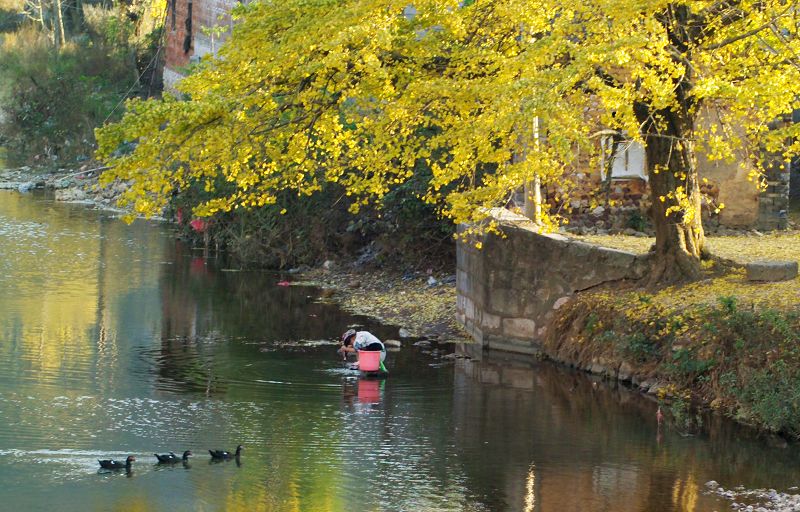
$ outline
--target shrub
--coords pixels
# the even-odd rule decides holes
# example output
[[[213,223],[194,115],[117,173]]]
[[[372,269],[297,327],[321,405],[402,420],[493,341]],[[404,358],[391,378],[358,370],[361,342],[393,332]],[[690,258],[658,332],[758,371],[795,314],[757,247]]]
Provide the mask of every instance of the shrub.
[[[696,358],[695,351],[689,348],[681,348],[673,352],[672,356],[672,360],[665,363],[665,369],[673,378],[685,385],[692,384],[712,369],[715,365],[714,361],[710,360]]]
[[[688,432],[692,432],[696,431],[702,427],[702,417],[694,411],[688,396],[677,396],[669,403],[669,410],[673,420],[674,425],[681,431]]]
[[[393,264],[399,267],[452,268],[455,242],[452,237],[452,224],[437,218],[432,209],[413,204],[418,198],[393,196],[393,201],[403,203],[398,206],[391,203],[381,211],[365,208],[356,216],[348,212],[349,204],[341,188],[334,184],[326,184],[321,191],[309,196],[300,197],[291,192],[280,194],[275,204],[249,210],[242,209],[216,215],[211,221],[211,238],[214,244],[226,251],[241,264],[277,268],[319,264],[326,259],[337,258],[348,262],[374,265]],[[203,185],[197,184],[174,195],[171,206],[173,215],[181,212],[184,235],[200,243],[201,237],[187,225],[193,207],[211,197]],[[224,192],[225,183],[216,183],[216,194]]]
[[[94,142],[94,128],[115,115],[121,114],[121,101],[128,95],[142,92],[136,80],[142,70],[142,61],[150,62],[160,36],[160,27],[137,36],[133,18],[125,14],[130,8],[119,3],[114,9],[88,5],[84,9],[86,32],[72,35],[57,51],[46,33],[29,22],[0,39],[0,138],[10,151],[9,157],[20,162],[44,158],[56,160],[91,155]]]
[[[641,211],[635,208],[629,215],[626,221],[626,227],[633,229],[640,232],[644,232],[650,229],[649,221],[645,215],[643,215]]]
[[[778,361],[767,367],[755,369],[746,369],[739,373],[738,383],[733,387],[733,392],[742,406],[739,415],[759,422],[774,432],[784,432],[797,436],[800,432],[800,374],[796,367],[792,368],[784,361]]]
[[[645,362],[654,360],[659,356],[658,345],[643,332],[635,332],[622,336],[619,340],[616,347],[617,352],[624,357],[632,360],[636,362]]]

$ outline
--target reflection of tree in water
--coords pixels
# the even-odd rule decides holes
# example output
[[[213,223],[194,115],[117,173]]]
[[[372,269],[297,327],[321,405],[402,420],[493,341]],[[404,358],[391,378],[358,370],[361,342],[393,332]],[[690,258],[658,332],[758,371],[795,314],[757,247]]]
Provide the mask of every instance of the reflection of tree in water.
[[[219,262],[202,258],[181,243],[176,243],[167,257],[173,264],[165,267],[161,279],[162,314],[161,353],[158,357],[158,374],[168,384],[214,393],[221,391],[221,382],[239,375],[236,365],[244,361],[259,361],[267,357],[262,352],[269,352],[269,359],[287,361],[296,360],[300,365],[314,350],[335,357],[334,341],[346,327],[361,320],[340,311],[335,306],[316,301],[318,289],[299,286],[280,287],[276,284],[285,277],[271,272],[240,272],[217,268]],[[303,340],[329,340],[331,345],[312,348],[297,342]],[[393,329],[377,327],[377,335],[384,335]]]
[[[228,271],[215,268],[215,261],[210,260],[206,263],[200,258],[185,254],[187,248],[176,243],[174,263],[164,275],[162,286],[166,307],[170,308],[172,313],[183,312],[183,325],[174,327],[185,329],[189,326],[197,331],[213,328],[232,337],[242,337],[253,340],[293,340],[313,338],[324,332],[333,340],[342,330],[343,314],[334,307],[316,302],[316,290],[306,287],[279,287],[275,284],[283,278],[278,274],[269,272],[247,271]]]
[[[187,391],[200,392],[206,395],[211,395],[224,393],[226,389],[226,380],[218,375],[215,371],[212,363],[213,351],[209,353],[207,347],[209,343],[215,343],[214,339],[207,337],[187,337],[175,336],[170,338],[164,337],[161,342],[160,351],[157,357],[157,374],[162,388],[172,388]]]
[[[465,510],[524,510],[527,503],[535,503],[537,510],[674,510],[703,509],[709,498],[700,494],[705,480],[775,486],[798,476],[790,465],[794,450],[764,450],[762,442],[742,441],[742,433],[726,421],[698,438],[682,438],[666,423],[662,428],[662,442],[656,441],[655,405],[627,389],[602,382],[595,384],[584,375],[547,365],[485,364],[471,373],[459,369],[455,387],[450,372],[429,367],[413,348],[389,355],[392,383],[374,404],[360,401],[358,383],[346,379],[330,395],[290,397],[261,415],[247,416],[236,411],[226,420],[269,446],[265,467],[280,468],[265,482],[237,490],[252,497],[260,493],[280,502],[293,489],[302,488],[304,506],[327,504],[331,498],[345,508],[349,498],[336,487],[355,472],[376,477],[388,503],[415,505],[412,488],[435,489],[430,495],[459,495]],[[334,345],[314,349],[285,347],[276,342],[306,339],[333,338],[354,319],[328,305],[315,303],[312,289],[275,286],[280,277],[267,273],[224,272],[179,253],[174,265],[165,268],[161,284],[163,319],[157,370],[161,385],[207,393],[267,403],[274,392],[299,393],[296,388],[273,391],[241,387],[243,363],[263,364],[258,371],[306,371],[310,360],[335,359]],[[377,450],[368,463],[355,459],[339,441],[353,428],[353,420],[369,435]],[[396,382],[419,384],[419,390],[399,390]],[[308,410],[331,402],[339,405],[324,412]]]
[[[342,403],[344,411],[352,412],[354,411],[357,394],[357,384],[354,379],[343,379],[342,388]]]
[[[668,423],[662,427],[662,442],[657,441],[658,432],[654,403],[626,387],[605,381],[594,381],[588,376],[548,364],[522,365],[507,361],[499,364],[464,362],[457,365],[453,412],[458,429],[452,433],[467,456],[461,459],[470,487],[491,510],[523,510],[525,505],[531,464],[536,463],[535,502],[540,510],[706,510],[714,500],[703,495],[703,483],[713,479],[732,483],[753,482],[756,487],[786,482],[787,487],[798,475],[789,450],[767,450],[763,442],[748,440],[745,430],[728,421],[711,424],[711,433],[696,437],[682,437]]]

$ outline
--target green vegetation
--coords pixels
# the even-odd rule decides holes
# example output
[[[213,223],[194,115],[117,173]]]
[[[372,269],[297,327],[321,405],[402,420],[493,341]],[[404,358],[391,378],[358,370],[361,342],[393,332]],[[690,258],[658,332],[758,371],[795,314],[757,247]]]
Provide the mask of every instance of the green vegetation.
[[[287,268],[305,265],[318,265],[329,259],[378,267],[390,265],[397,269],[450,269],[454,264],[455,253],[454,226],[438,218],[435,208],[421,200],[414,192],[415,179],[388,194],[381,208],[363,207],[356,215],[349,212],[352,200],[338,184],[324,184],[320,192],[309,196],[286,192],[278,194],[275,202],[256,209],[238,209],[218,214],[209,221],[191,216],[192,208],[211,195],[197,182],[174,194],[167,214],[177,220],[183,237],[200,246],[205,245],[226,250],[242,266],[264,266],[272,268]]]
[[[625,359],[640,363],[654,360],[658,355],[658,349],[656,344],[643,333],[639,332],[636,332],[619,337],[616,347],[616,352]]]
[[[568,353],[571,347],[580,346],[579,360],[600,356],[619,365],[624,361],[632,366],[639,380],[658,380],[662,394],[669,395],[673,418],[687,428],[697,421],[688,408],[692,401],[708,404],[739,420],[770,431],[800,437],[800,317],[796,310],[768,308],[745,302],[746,295],[719,295],[715,304],[687,302],[680,307],[659,301],[656,294],[643,301],[640,293],[615,290],[585,293],[567,307],[556,323],[557,334],[548,342],[550,354]]]
[[[152,4],[143,2],[104,4],[78,3],[81,14],[62,19],[54,15],[52,6],[59,5],[65,14],[70,6],[57,2],[42,4],[43,14],[32,11],[33,2],[20,6],[6,0],[8,5],[0,7],[0,25],[12,30],[0,35],[0,144],[8,148],[10,158],[19,163],[35,162],[41,164],[68,165],[70,160],[91,158],[95,144],[94,129],[110,118],[120,115],[124,98],[130,95],[147,95],[158,91],[158,84],[153,83],[155,59],[161,36],[160,20],[154,16]]]
[[[9,32],[16,30],[24,19],[22,14],[19,11],[19,7],[17,1],[13,0],[0,0],[0,38],[2,33]]]
[[[482,231],[488,208],[504,204],[522,187],[548,189],[555,198],[536,219],[552,227],[561,219],[572,172],[605,156],[600,134],[626,135],[645,145],[656,240],[633,239],[655,249],[650,285],[696,279],[691,285],[663,289],[653,294],[588,291],[562,310],[551,352],[557,355],[564,343],[580,343],[580,357],[631,363],[639,375],[664,381],[673,397],[672,414],[687,419],[690,399],[697,398],[770,430],[800,435],[800,354],[795,346],[800,326],[795,308],[796,282],[756,285],[744,282],[741,269],[719,272],[699,261],[708,248],[701,226],[696,154],[702,148],[709,159],[724,159],[742,149],[754,182],[761,181],[761,149],[789,157],[797,152],[800,123],[767,129],[767,123],[795,110],[800,92],[797,27],[785,2],[773,0],[745,3],[730,13],[713,2],[610,2],[596,5],[580,0],[533,2],[510,0],[456,4],[448,0],[414,1],[417,15],[403,15],[402,6],[380,1],[297,0],[256,2],[236,7],[237,29],[218,57],[202,60],[179,86],[185,98],[141,99],[153,92],[145,86],[161,36],[162,5],[134,1],[105,6],[64,1],[79,13],[65,20],[58,0],[27,13],[27,25],[4,13],[13,32],[4,36],[0,67],[0,143],[40,160],[89,157],[94,128],[113,118],[122,99],[133,95],[123,118],[99,129],[97,155],[113,166],[101,179],[129,183],[121,199],[137,215],[172,214],[185,234],[207,246],[226,247],[242,260],[281,268],[333,258],[425,268],[451,262],[453,225],[438,221],[440,215]],[[722,240],[708,244],[719,252],[744,250],[738,238],[727,250]],[[705,126],[697,117],[708,106],[720,122]],[[633,212],[627,226],[642,230],[648,221]],[[766,236],[748,246],[768,248]]]

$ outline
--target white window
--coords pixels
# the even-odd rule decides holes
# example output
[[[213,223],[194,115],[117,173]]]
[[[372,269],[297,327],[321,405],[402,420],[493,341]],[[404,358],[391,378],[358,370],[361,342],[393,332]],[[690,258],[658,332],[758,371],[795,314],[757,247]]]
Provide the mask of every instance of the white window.
[[[604,181],[606,179],[607,159],[610,156],[613,160],[611,164],[611,179],[636,178],[647,180],[646,160],[645,149],[640,143],[629,139],[614,142],[612,137],[607,137],[603,139],[604,158],[601,164],[601,176]],[[613,152],[610,151],[610,144],[614,144]]]

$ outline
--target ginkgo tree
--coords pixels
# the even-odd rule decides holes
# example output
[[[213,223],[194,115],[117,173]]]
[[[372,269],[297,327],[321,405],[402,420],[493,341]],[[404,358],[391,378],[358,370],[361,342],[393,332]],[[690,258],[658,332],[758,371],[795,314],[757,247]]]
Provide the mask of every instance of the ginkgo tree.
[[[178,84],[183,99],[130,100],[123,120],[98,130],[99,156],[114,166],[102,177],[133,182],[123,199],[138,214],[152,215],[164,207],[175,190],[201,183],[213,198],[196,206],[195,215],[208,216],[240,208],[257,208],[274,203],[278,194],[288,190],[311,195],[329,182],[339,183],[353,199],[353,209],[379,200],[423,165],[431,174],[424,197],[454,221],[483,227],[490,207],[505,204],[512,193],[533,180],[551,189],[562,189],[571,173],[603,152],[598,133],[625,134],[645,146],[656,239],[651,283],[697,277],[704,244],[697,170],[698,150],[713,158],[735,158],[753,169],[755,183],[770,154],[785,162],[796,152],[796,126],[780,121],[797,107],[800,88],[800,46],[796,3],[782,0],[737,1],[585,0],[417,0],[260,0],[234,9],[239,24],[216,58],[204,60],[196,71]],[[134,142],[134,151],[120,155],[119,144]],[[543,223],[551,225],[559,220],[543,211]]]

